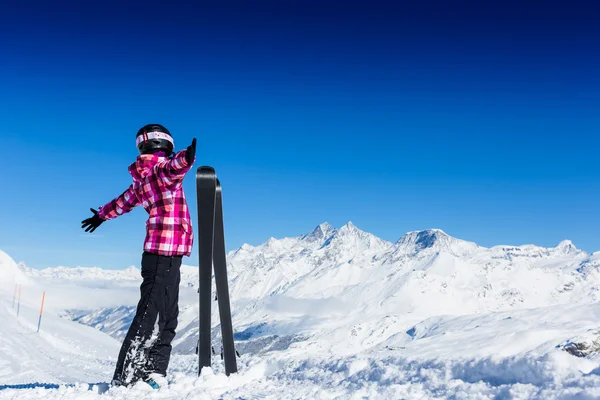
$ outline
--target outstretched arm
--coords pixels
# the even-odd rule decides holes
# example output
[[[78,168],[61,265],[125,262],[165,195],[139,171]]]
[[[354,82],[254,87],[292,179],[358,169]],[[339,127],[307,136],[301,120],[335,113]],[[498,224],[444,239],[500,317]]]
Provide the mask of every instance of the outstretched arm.
[[[183,179],[185,175],[190,169],[195,161],[196,145],[196,139],[194,138],[191,145],[187,149],[180,151],[162,167],[159,171],[161,178],[169,185],[173,184]]]
[[[100,208],[98,214],[99,217],[103,220],[108,220],[113,219],[119,216],[129,212],[134,208],[139,205],[140,205],[140,201],[135,193],[132,185],[130,185],[128,189],[119,196]]]
[[[130,211],[135,207],[140,204],[140,202],[133,189],[133,184],[128,189],[119,196],[100,208],[100,211],[90,208],[90,210],[95,215],[82,221],[82,229],[91,233],[97,228],[106,220],[113,219],[121,215]]]
[[[106,220],[113,219],[132,210],[136,206],[140,204],[140,202],[133,189],[133,184],[128,189],[119,196],[108,203],[104,206],[100,207],[100,211],[90,208],[90,210],[95,215],[82,221],[82,229],[91,233],[97,228]]]

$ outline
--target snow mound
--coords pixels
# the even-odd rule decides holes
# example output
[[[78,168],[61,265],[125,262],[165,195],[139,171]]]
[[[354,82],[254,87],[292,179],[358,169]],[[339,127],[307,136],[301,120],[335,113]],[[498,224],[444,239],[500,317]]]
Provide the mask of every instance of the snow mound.
[[[27,268],[23,265],[17,264],[10,256],[1,250],[0,251],[0,286],[5,290],[12,289],[15,284],[19,284],[26,285],[31,284],[31,281],[24,270]]]

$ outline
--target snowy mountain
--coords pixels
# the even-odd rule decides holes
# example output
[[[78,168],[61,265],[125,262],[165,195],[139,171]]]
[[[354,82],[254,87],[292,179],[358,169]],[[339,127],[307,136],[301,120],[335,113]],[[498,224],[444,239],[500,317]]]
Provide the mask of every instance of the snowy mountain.
[[[303,382],[318,371],[331,380],[343,382],[378,399],[376,392],[367,390],[369,383],[385,386],[381,398],[413,398],[395,387],[419,376],[419,370],[430,371],[442,380],[455,379],[463,382],[465,393],[475,395],[477,382],[483,382],[482,392],[494,396],[502,392],[502,385],[509,385],[510,390],[524,390],[522,398],[551,398],[562,389],[555,386],[556,376],[591,373],[583,385],[600,382],[599,334],[600,330],[600,252],[588,254],[566,240],[549,249],[533,245],[484,247],[453,237],[438,229],[408,232],[394,243],[385,241],[349,223],[337,229],[324,222],[308,233],[286,238],[271,238],[259,246],[244,245],[227,254],[233,324],[237,349],[244,355],[242,365],[246,368],[261,359],[273,363],[268,377],[312,397],[289,380],[291,375]],[[12,295],[10,281],[23,280],[40,291],[49,287],[49,299],[67,292],[78,300],[62,298],[48,305],[63,322],[87,326],[121,340],[133,318],[141,277],[134,266],[117,272],[93,268],[56,268],[38,271],[19,265],[0,252],[0,272],[7,296]],[[178,332],[174,342],[175,360],[195,362],[195,348],[198,335],[198,267],[183,266],[182,273]],[[433,386],[414,398],[452,397],[451,383],[444,389],[434,389],[436,379],[420,378]],[[220,327],[216,302],[213,308],[213,345],[219,349]],[[396,380],[371,382],[376,373],[398,376]],[[519,389],[518,384],[533,385],[535,389]],[[311,367],[302,363],[309,358]],[[178,368],[190,369],[180,363]]]
[[[421,253],[446,252],[458,256],[468,255],[482,248],[473,243],[464,241],[451,237],[441,230],[437,229],[428,230],[411,232],[406,234],[399,239],[391,250],[393,259],[403,256],[413,256]]]
[[[228,254],[228,262],[234,324],[244,337],[262,340],[263,346],[251,345],[257,352],[270,346],[270,338],[285,336],[294,341],[296,336],[315,335],[314,331],[307,332],[302,329],[291,330],[289,320],[298,315],[314,317],[313,328],[322,323],[328,326],[317,335],[334,335],[337,329],[347,330],[350,322],[363,317],[381,321],[390,315],[401,315],[405,318],[421,320],[439,315],[469,315],[566,304],[582,304],[596,302],[600,283],[598,272],[598,254],[590,255],[578,249],[568,240],[553,248],[544,248],[532,245],[483,247],[453,237],[438,229],[409,232],[393,243],[382,240],[350,223],[337,229],[324,222],[310,232],[294,237],[277,239],[273,238],[258,246],[244,245]],[[126,307],[104,308],[88,311],[77,309],[71,310],[74,319],[101,329],[117,338],[121,338],[132,317],[134,303]],[[198,330],[193,302],[187,320],[179,325],[181,333],[175,343],[176,351],[186,352],[195,346],[194,339]],[[79,277],[98,278],[102,276],[101,270],[87,270],[83,275],[77,268],[69,274],[62,269],[40,271],[41,276]],[[195,290],[198,286],[197,268],[184,266],[182,272],[182,286]],[[134,267],[124,271],[106,271],[106,280],[121,275],[129,280],[139,273]],[[366,347],[387,340],[389,332],[382,337],[371,335]],[[219,334],[218,311],[213,307],[214,333]],[[321,320],[322,315],[335,315],[337,320],[333,328],[329,321]]]
[[[29,276],[29,272],[23,264],[18,264],[7,254],[0,249],[0,282],[5,284],[9,282],[12,284],[18,284],[29,283],[30,281]]]

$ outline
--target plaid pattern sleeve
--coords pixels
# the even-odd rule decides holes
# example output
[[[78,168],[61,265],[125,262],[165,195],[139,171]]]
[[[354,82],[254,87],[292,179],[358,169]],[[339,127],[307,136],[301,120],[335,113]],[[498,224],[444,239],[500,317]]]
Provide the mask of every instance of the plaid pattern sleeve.
[[[130,212],[136,206],[140,205],[140,202],[134,190],[133,185],[129,185],[131,186],[119,196],[100,208],[98,212],[100,218],[104,220],[108,220],[113,219],[123,214]]]
[[[159,174],[162,180],[168,185],[172,185],[176,184],[182,180],[191,167],[193,163],[188,164],[186,157],[186,150],[181,150],[171,159],[159,167]]]

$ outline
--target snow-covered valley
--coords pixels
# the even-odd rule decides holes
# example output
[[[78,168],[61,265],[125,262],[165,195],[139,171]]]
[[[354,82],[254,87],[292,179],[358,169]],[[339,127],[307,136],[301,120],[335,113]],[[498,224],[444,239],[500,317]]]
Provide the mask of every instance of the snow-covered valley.
[[[226,377],[219,355],[214,356],[213,369],[198,377],[195,351],[198,334],[198,267],[182,266],[179,323],[170,370],[171,386],[157,391],[142,386],[131,389],[113,388],[101,396],[112,398],[264,399],[507,399],[600,398],[600,302],[600,252],[588,254],[566,240],[551,248],[505,245],[486,248],[450,236],[440,230],[409,232],[392,244],[349,224],[337,229],[326,223],[299,237],[270,239],[259,246],[244,245],[228,254],[228,269],[236,348],[240,352],[239,373]],[[56,268],[37,270],[18,263],[0,251],[0,398],[93,398],[99,396],[85,387],[13,389],[11,385],[41,383],[51,384],[109,382],[119,347],[135,311],[141,279],[135,266],[118,271],[95,268]],[[213,310],[213,346],[219,350],[221,336],[216,301]],[[41,296],[47,292],[41,331],[36,333]],[[22,284],[19,317],[13,299],[16,284]]]

